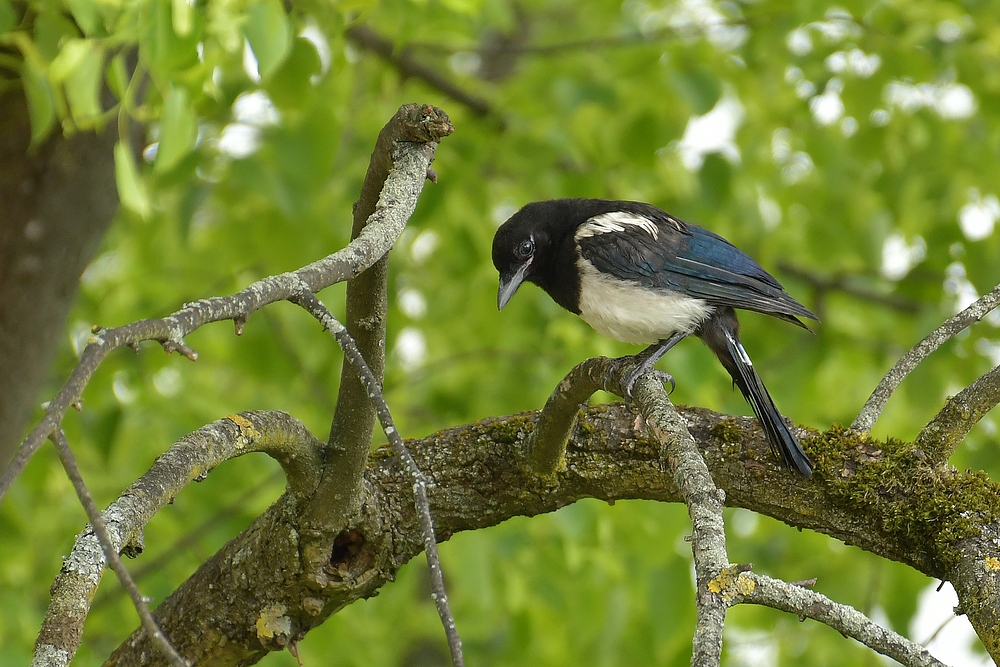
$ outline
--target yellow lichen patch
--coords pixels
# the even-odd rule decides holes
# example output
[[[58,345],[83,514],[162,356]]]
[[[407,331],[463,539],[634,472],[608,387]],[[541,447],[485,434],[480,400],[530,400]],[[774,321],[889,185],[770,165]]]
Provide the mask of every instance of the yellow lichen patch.
[[[988,570],[993,571],[1000,571],[1000,559],[993,557],[987,557],[985,560],[985,566]]]
[[[248,420],[240,415],[236,414],[226,416],[226,418],[236,424],[242,431],[246,432],[246,437],[253,439],[259,437],[259,434],[252,423]]]
[[[291,619],[283,614],[287,611],[285,606],[281,604],[273,604],[261,610],[260,614],[256,622],[256,629],[258,638],[262,640],[274,638],[280,636],[286,637],[290,635],[291,631]]]
[[[731,583],[731,579],[727,575],[727,571],[723,570],[719,577],[713,579],[708,582],[707,587],[712,593],[719,594]]]
[[[729,604],[738,596],[746,596],[756,588],[754,582],[743,574],[744,567],[737,565],[731,565],[721,571],[719,575],[708,582],[707,587],[713,593],[721,595],[723,601]]]
[[[744,574],[741,573],[736,579],[735,584],[735,590],[742,596],[750,595],[754,590],[756,585],[752,579]]]

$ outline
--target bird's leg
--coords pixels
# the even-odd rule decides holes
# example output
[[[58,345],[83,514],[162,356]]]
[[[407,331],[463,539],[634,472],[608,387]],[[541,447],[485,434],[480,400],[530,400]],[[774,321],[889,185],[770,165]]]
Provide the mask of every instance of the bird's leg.
[[[625,400],[630,402],[632,389],[639,377],[650,371],[657,361],[663,357],[670,349],[687,336],[689,332],[676,332],[669,337],[652,345],[634,357],[640,360],[639,364],[625,379],[622,388]],[[675,388],[676,384],[672,376],[663,372],[657,372],[661,380],[671,384],[671,393]]]

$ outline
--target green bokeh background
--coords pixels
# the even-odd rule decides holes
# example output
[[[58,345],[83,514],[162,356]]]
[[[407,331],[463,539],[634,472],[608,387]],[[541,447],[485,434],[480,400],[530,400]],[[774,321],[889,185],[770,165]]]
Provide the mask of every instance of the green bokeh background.
[[[402,102],[419,101],[444,107],[457,127],[437,151],[438,185],[427,184],[407,231],[392,252],[385,392],[403,435],[413,438],[468,421],[540,407],[563,373],[588,355],[633,353],[635,348],[603,339],[532,286],[524,288],[500,315],[489,245],[497,224],[527,201],[566,195],[645,200],[720,233],[753,256],[823,320],[813,335],[754,313],[742,316],[745,343],[783,413],[814,429],[850,422],[878,380],[898,356],[955,311],[962,293],[983,294],[1000,281],[1000,232],[972,241],[957,222],[963,207],[1000,190],[1000,3],[915,0],[881,3],[652,1],[355,0],[339,3],[215,0],[193,4],[156,0],[32,2],[33,25],[16,24],[13,0],[0,0],[0,33],[24,36],[25,81],[39,134],[56,126],[85,131],[101,120],[91,100],[105,73],[114,86],[120,45],[137,44],[149,91],[129,111],[154,120],[149,141],[160,140],[156,161],[140,163],[138,179],[122,176],[124,208],[88,271],[47,394],[52,395],[71,368],[92,324],[112,326],[173,311],[186,301],[234,292],[260,277],[300,267],[343,246],[374,138]],[[441,547],[449,591],[470,665],[687,665],[694,622],[692,571],[685,509],[651,502],[580,502],[547,516],[514,519],[489,530],[457,535]],[[84,395],[84,410],[64,423],[86,479],[101,504],[108,504],[174,440],[208,422],[245,409],[286,409],[324,437],[336,394],[342,355],[304,312],[281,303],[252,316],[241,338],[226,323],[204,327],[186,340],[201,355],[195,364],[146,344],[139,355],[118,351],[98,370]],[[0,508],[0,665],[26,664],[60,563],[86,519],[52,451],[41,450]],[[817,577],[816,589],[908,631],[920,591],[935,583],[903,566],[744,511],[728,512],[730,558],[789,581]],[[224,464],[153,519],[145,532],[146,552],[130,564],[145,592],[157,602],[268,505],[284,488],[277,466],[261,454]],[[299,645],[304,665],[445,665],[443,638],[419,558],[379,594],[334,616]],[[745,607],[730,612],[724,665],[881,665],[875,654],[823,626],[766,609]],[[951,395],[997,363],[998,318],[956,337],[919,367],[891,400],[874,434],[911,439]],[[742,415],[750,411],[708,350],[689,340],[660,363],[678,379],[675,401]],[[370,26],[493,107],[485,118],[348,42],[344,31],[357,22]],[[138,625],[135,613],[111,576],[101,585],[76,664],[97,664]],[[728,154],[707,152],[699,168],[685,167],[681,143],[692,117],[701,116],[735,99],[743,112]],[[239,159],[219,151],[237,99],[257,90],[273,101],[277,123],[257,123],[258,149]],[[974,429],[951,463],[1000,475],[995,413]],[[907,301],[906,312],[841,291],[817,291],[785,266]],[[885,240],[896,234],[925,253],[903,277],[882,274]],[[810,107],[825,90],[843,102],[837,122],[824,125]],[[870,75],[834,70],[853,50],[880,60]],[[974,99],[971,113],[948,119],[947,92]],[[560,48],[474,52],[502,38],[509,44]],[[399,340],[422,340],[425,354],[416,361],[396,347]],[[343,285],[320,294],[335,313],[343,313]],[[269,655],[261,664],[290,667],[296,660],[286,653]],[[257,56],[260,82],[244,62],[247,47]],[[762,664],[747,657],[762,647],[768,657]],[[912,106],[889,91],[911,90]],[[320,34],[329,55],[306,37]]]

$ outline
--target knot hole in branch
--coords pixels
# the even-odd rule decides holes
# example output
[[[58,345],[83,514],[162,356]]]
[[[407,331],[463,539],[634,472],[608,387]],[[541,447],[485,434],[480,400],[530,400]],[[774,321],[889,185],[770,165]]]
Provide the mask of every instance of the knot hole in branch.
[[[367,541],[363,533],[358,528],[347,528],[339,533],[334,540],[329,563],[329,567],[333,575],[341,580],[356,579],[374,565],[375,555],[373,548]]]

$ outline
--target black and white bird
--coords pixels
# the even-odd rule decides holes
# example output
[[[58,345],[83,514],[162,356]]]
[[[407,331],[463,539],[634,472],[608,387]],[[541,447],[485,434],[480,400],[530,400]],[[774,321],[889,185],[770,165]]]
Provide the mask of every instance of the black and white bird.
[[[787,294],[775,278],[724,238],[645,203],[591,199],[561,199],[528,203],[499,228],[493,241],[492,260],[500,275],[498,306],[502,310],[524,280],[540,286],[561,306],[578,315],[600,334],[628,343],[649,344],[637,369],[627,378],[624,389],[627,398],[636,380],[683,338],[694,333],[714,352],[758,417],[774,453],[807,479],[812,473],[812,463],[778,411],[739,339],[739,324],[734,308],[757,311],[807,328],[798,318],[819,319],[809,310]]]

